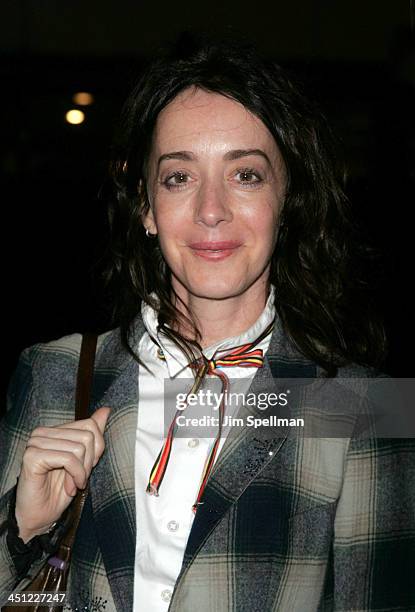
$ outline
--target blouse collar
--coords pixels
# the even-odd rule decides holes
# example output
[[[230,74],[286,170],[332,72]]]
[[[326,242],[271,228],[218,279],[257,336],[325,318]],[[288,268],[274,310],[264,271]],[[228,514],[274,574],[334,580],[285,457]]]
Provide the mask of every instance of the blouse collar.
[[[175,345],[173,341],[162,333],[158,333],[158,314],[156,310],[149,305],[143,302],[141,308],[142,318],[147,331],[152,339],[159,347],[166,362],[170,378],[176,375],[188,366],[188,360],[181,350]],[[268,298],[264,309],[254,324],[240,334],[223,339],[205,348],[203,352],[207,359],[211,359],[217,351],[223,351],[239,345],[251,342],[260,335],[275,317],[275,307],[274,303],[275,295],[275,287],[271,284]],[[153,292],[152,297],[156,297]]]

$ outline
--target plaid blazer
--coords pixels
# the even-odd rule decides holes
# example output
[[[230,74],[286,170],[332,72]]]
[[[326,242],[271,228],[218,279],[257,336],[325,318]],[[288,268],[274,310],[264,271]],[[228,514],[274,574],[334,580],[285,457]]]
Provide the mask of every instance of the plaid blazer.
[[[372,611],[415,610],[415,448],[413,439],[306,438],[301,436],[261,435],[261,429],[245,428],[235,437],[228,437],[210,477],[193,524],[169,608],[169,612],[272,612]],[[90,489],[77,534],[68,581],[68,610],[132,611],[135,549],[136,538],[140,538],[140,519],[136,520],[134,480],[134,452],[138,406],[138,365],[122,347],[118,329],[99,336],[92,409],[105,405],[112,406],[105,433],[106,450],[90,476]],[[8,503],[18,476],[26,443],[31,431],[38,425],[51,426],[74,420],[75,385],[81,337],[76,334],[45,344],[35,345],[23,351],[9,387],[8,410],[0,431],[0,524],[6,519]],[[274,378],[319,377],[323,372],[293,349],[277,318],[264,366],[254,376],[249,392],[258,392]],[[0,538],[0,593],[6,594],[29,581],[17,575],[3,534]],[[339,369],[339,377],[368,377],[374,373],[356,366]],[[134,323],[134,347],[145,331],[140,316]],[[43,563],[44,557],[32,565],[32,574]]]

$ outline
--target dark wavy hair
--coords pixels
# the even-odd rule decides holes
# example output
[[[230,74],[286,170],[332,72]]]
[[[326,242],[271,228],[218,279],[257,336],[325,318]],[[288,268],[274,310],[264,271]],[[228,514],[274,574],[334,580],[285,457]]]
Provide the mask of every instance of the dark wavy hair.
[[[362,243],[339,179],[339,169],[332,136],[322,115],[303,94],[290,75],[276,63],[258,55],[254,48],[238,41],[206,39],[185,34],[147,67],[125,103],[113,149],[110,167],[110,198],[109,217],[111,232],[109,259],[103,277],[113,296],[111,319],[113,325],[119,326],[124,347],[140,361],[130,344],[132,324],[140,309],[141,300],[159,310],[159,330],[171,338],[191,360],[200,355],[200,334],[190,310],[186,316],[177,309],[178,297],[172,289],[170,272],[156,239],[146,238],[142,220],[150,206],[146,191],[147,163],[151,149],[153,132],[160,111],[183,90],[192,86],[224,95],[240,103],[263,122],[275,139],[285,163],[287,174],[287,189],[281,213],[278,241],[272,257],[269,281],[276,287],[276,307],[286,334],[301,353],[324,368],[328,376],[336,375],[338,366],[350,363],[379,367],[386,355],[385,332],[379,315],[374,311],[362,270],[362,263],[370,252]],[[177,323],[184,320],[193,327],[195,340],[190,340],[179,334]]]

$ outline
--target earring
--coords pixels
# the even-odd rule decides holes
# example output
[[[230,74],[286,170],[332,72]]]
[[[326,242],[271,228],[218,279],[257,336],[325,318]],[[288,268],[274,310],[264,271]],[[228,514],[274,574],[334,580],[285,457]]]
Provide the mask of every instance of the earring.
[[[146,229],[145,231],[147,238],[156,238],[157,236],[157,234],[151,234],[147,228]]]

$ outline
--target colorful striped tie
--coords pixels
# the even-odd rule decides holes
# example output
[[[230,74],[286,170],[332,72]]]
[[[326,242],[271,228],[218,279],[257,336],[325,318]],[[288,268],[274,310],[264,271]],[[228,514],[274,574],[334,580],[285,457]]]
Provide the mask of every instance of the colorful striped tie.
[[[225,355],[219,358],[209,360],[204,356],[188,365],[196,371],[195,381],[188,395],[195,394],[200,387],[205,375],[214,375],[220,378],[222,382],[222,399],[219,408],[219,425],[217,435],[204,467],[200,486],[196,501],[192,507],[194,513],[202,502],[200,501],[214,463],[221,436],[226,406],[226,400],[229,389],[229,379],[220,368],[233,366],[242,367],[262,367],[264,360],[262,349],[253,348],[272,332],[274,324],[274,319],[261,334],[252,342],[234,347]],[[166,439],[152,468],[146,490],[147,493],[158,496],[160,487],[166,471],[172,448],[173,438],[177,428],[176,422],[177,417],[184,412],[178,409],[169,427]],[[161,353],[159,358],[163,358]]]

